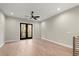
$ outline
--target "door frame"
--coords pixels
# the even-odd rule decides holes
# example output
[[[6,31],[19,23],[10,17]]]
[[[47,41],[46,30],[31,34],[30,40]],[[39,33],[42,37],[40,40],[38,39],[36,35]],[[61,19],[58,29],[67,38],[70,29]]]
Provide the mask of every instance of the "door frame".
[[[27,23],[20,23],[20,40],[28,39],[32,39],[33,37],[33,24]],[[28,29],[28,26],[26,25],[31,25],[32,26],[31,29],[32,30],[31,33],[31,37],[28,37],[28,33],[26,28],[26,38],[21,38],[21,24],[25,24]]]

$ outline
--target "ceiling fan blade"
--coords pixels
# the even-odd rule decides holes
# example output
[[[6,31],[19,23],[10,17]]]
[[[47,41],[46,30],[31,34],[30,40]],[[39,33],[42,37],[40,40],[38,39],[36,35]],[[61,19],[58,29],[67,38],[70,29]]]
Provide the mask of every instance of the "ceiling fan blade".
[[[41,16],[36,16],[36,18],[39,18]]]
[[[35,18],[39,18],[41,16],[34,16]]]
[[[35,18],[34,16],[33,19],[37,20],[36,16]]]
[[[34,19],[37,20],[37,18]]]

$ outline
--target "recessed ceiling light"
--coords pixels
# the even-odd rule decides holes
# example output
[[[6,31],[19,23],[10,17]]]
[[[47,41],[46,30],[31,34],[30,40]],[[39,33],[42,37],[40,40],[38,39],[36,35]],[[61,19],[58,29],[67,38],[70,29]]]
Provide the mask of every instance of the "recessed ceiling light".
[[[60,11],[60,8],[57,8],[57,11]]]
[[[14,15],[14,13],[12,12],[9,14]]]

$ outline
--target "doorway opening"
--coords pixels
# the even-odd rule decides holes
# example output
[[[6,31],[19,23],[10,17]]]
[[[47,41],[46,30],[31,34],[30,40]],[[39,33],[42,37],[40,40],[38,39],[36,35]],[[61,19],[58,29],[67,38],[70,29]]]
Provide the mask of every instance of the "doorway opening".
[[[33,25],[32,24],[24,23],[20,23],[20,40],[28,39],[32,39],[33,35]]]

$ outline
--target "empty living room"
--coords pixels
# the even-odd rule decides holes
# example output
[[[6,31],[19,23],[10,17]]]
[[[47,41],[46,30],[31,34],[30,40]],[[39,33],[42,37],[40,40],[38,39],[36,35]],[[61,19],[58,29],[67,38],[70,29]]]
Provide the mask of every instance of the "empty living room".
[[[0,56],[78,56],[79,54],[79,3],[0,3]]]

